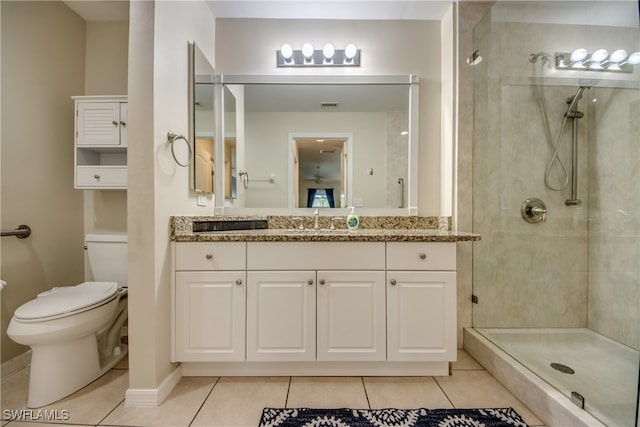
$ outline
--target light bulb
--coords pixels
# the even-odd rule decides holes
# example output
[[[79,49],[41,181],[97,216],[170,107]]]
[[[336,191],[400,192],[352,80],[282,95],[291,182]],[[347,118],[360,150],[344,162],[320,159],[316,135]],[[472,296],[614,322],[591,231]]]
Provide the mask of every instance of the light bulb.
[[[631,54],[627,59],[627,63],[634,65],[640,64],[640,51],[639,51]]]
[[[345,56],[348,60],[352,60],[356,55],[357,53],[357,49],[355,45],[353,44],[349,44],[345,47],[344,52]]]
[[[293,55],[293,49],[291,45],[286,43],[281,46],[280,51],[282,57],[288,60],[289,58],[290,60]]]
[[[312,58],[314,52],[314,48],[312,44],[310,43],[304,43],[302,46],[302,53],[304,57],[308,59]]]
[[[332,44],[328,43],[324,45],[323,50],[323,54],[325,58],[329,60],[330,59],[332,58],[335,52],[335,48]]]
[[[580,48],[573,51],[570,56],[570,61],[573,62],[580,62],[584,60],[587,56],[588,54],[587,50],[583,48]]]
[[[608,57],[609,53],[606,49],[596,49],[591,56],[591,61],[599,63],[603,61]]]
[[[609,61],[609,62],[614,63],[619,63],[625,60],[627,56],[627,51],[623,49],[619,49],[610,54]]]

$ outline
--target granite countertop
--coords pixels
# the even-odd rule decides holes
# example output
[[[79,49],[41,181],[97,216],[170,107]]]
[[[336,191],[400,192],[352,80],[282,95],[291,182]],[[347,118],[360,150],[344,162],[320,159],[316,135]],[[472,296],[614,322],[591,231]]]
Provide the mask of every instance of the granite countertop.
[[[193,232],[193,222],[206,220],[202,217],[173,217],[171,221],[171,240],[178,242],[283,242],[287,241],[302,242],[343,242],[348,241],[361,242],[455,242],[480,240],[480,234],[455,231],[439,228],[429,228],[415,227],[416,224],[421,225],[422,218],[418,219],[417,223],[415,218],[399,219],[395,216],[389,221],[385,218],[381,220],[377,219],[369,224],[377,226],[364,227],[351,231],[344,228],[333,230],[328,229],[328,223],[318,231],[310,227],[303,230],[295,228],[286,228],[288,224],[282,222],[282,218],[269,218],[269,228],[263,229],[219,231]],[[425,217],[427,226],[442,224],[443,220],[434,219]],[[448,217],[445,222],[447,228],[450,222]]]

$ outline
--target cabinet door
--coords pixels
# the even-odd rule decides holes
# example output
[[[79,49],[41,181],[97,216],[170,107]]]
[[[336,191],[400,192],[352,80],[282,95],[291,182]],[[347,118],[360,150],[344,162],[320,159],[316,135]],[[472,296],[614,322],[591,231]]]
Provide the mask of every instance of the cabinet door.
[[[456,359],[456,273],[436,271],[429,272],[387,271],[388,345],[388,361],[451,361]]]
[[[386,357],[386,324],[384,271],[318,271],[317,276],[318,283],[317,290],[317,359],[324,361],[383,361]]]
[[[120,134],[121,130],[120,119],[120,102],[79,102],[77,105],[77,113],[76,145],[81,146],[110,145],[120,145]]]
[[[316,308],[315,271],[249,271],[247,278],[247,361],[308,361],[315,360],[316,320]]]
[[[175,306],[175,347],[176,361],[242,361],[245,357],[245,300],[246,292],[244,271],[209,272],[192,272],[178,271],[176,275]]]

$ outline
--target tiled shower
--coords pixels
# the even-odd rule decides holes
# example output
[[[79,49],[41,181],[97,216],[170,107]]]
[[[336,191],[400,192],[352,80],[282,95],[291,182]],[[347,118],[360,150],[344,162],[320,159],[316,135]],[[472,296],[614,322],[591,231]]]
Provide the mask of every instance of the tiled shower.
[[[556,54],[585,47],[590,53],[600,48],[636,52],[640,50],[638,2],[500,2],[493,5],[474,28],[473,43],[483,61],[474,66],[473,179],[473,231],[482,235],[482,240],[474,244],[473,251],[473,327],[570,398],[573,391],[583,399],[585,409],[606,425],[635,426],[637,422],[640,314],[640,65],[626,66],[631,72],[589,70],[565,70],[557,67]],[[528,198],[542,199],[546,208],[543,221],[532,223],[523,220],[522,205]],[[576,203],[565,203],[571,199],[572,157],[572,134],[577,134]],[[560,137],[563,119],[575,95],[582,95],[575,105],[583,116],[568,120]],[[611,382],[603,385],[600,377],[592,391],[587,374],[602,370]],[[557,188],[568,182],[562,191],[553,191],[544,183],[547,169],[549,186]],[[551,363],[572,369],[563,373],[551,367]],[[559,141],[558,158],[549,166]],[[548,116],[548,133],[544,125],[544,114]],[[622,356],[613,355],[620,347]]]

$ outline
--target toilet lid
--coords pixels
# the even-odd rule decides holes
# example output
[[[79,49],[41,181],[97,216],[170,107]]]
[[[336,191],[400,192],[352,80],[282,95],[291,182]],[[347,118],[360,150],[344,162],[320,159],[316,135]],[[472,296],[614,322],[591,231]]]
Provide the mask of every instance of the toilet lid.
[[[86,282],[76,286],[58,287],[39,294],[37,298],[26,303],[21,306],[15,311],[14,315],[17,319],[30,320],[52,317],[74,312],[102,303],[113,298],[118,290],[118,284],[115,282]]]

